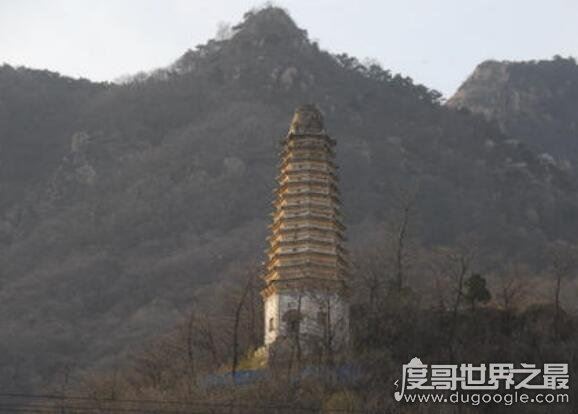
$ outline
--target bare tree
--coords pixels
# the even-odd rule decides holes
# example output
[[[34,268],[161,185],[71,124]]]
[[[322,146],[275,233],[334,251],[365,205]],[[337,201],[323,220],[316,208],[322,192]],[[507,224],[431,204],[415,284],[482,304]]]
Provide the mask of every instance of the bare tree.
[[[234,380],[239,362],[239,329],[241,318],[241,313],[251,290],[253,289],[256,273],[253,268],[249,268],[246,278],[246,282],[243,288],[235,309],[232,347],[233,353],[232,368],[231,373]]]
[[[202,318],[197,321],[197,329],[198,334],[196,342],[198,346],[207,351],[211,356],[213,367],[218,367],[221,363],[221,359],[219,355],[217,344],[215,338],[213,326],[207,318]]]
[[[529,280],[528,280],[530,271],[526,266],[522,266],[518,264],[509,264],[503,271],[499,273],[499,290],[496,296],[498,300],[498,303],[505,312],[510,315],[519,307],[523,298],[526,294],[528,289]]]
[[[577,247],[566,242],[562,241],[558,241],[553,244],[549,250],[552,271],[555,279],[554,298],[555,313],[554,318],[554,335],[559,340],[560,332],[561,306],[560,301],[560,297],[562,286],[562,281],[567,278],[575,272],[578,264],[578,251]]]
[[[394,256],[394,285],[397,291],[402,291],[406,282],[406,265],[408,258],[408,235],[410,223],[414,212],[416,193],[413,191],[402,193],[399,199],[399,216],[398,221],[395,226],[395,230],[393,242]]]
[[[386,291],[388,272],[388,266],[387,253],[384,248],[366,247],[356,255],[354,262],[354,276],[352,280],[354,284],[353,289],[357,296],[357,300],[367,304],[368,312],[372,314],[377,312],[378,304],[382,301]]]
[[[497,290],[495,296],[497,304],[502,310],[502,319],[503,329],[509,333],[513,330],[512,321],[513,315],[522,305],[522,303],[527,295],[530,282],[530,270],[525,266],[515,263],[511,263],[497,273]]]
[[[475,254],[473,248],[461,247],[463,248],[442,248],[438,249],[433,266],[438,274],[443,276],[447,280],[451,296],[450,321],[448,335],[448,348],[452,357],[454,352],[454,344],[457,332],[459,311],[464,299],[464,284],[468,276],[471,272],[472,264]]]
[[[187,327],[186,343],[187,351],[187,358],[189,373],[189,378],[188,387],[189,395],[192,395],[192,386],[197,384],[196,383],[195,354],[193,345],[194,333],[195,315],[194,311],[191,311],[188,322]]]

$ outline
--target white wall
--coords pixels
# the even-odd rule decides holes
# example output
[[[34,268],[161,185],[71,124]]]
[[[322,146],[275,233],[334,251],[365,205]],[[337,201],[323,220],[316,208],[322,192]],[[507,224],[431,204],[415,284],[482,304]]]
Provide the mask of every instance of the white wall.
[[[265,345],[271,344],[276,338],[278,334],[279,324],[279,296],[275,294],[270,296],[265,300],[264,307],[264,313],[265,321],[264,325],[265,333]],[[274,320],[274,329],[272,332],[269,327],[269,322],[271,318]]]
[[[346,299],[337,294],[321,292],[282,292],[284,293],[271,295],[265,302],[265,345],[270,345],[279,336],[287,335],[286,323],[282,318],[288,310],[299,310],[302,316],[299,335],[304,338],[310,335],[322,337],[324,333],[324,326],[318,319],[319,311],[328,312],[334,344],[337,346],[345,344],[349,338],[349,307]],[[274,321],[274,331],[269,331],[269,322],[272,317]]]

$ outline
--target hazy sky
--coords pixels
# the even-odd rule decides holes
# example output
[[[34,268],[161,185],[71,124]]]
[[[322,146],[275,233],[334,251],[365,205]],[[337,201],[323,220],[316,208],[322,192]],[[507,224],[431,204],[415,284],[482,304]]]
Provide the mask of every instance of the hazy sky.
[[[284,0],[279,0],[274,4],[287,8],[300,27],[304,28],[324,48],[334,52],[346,52],[361,59],[368,57],[377,59],[384,67],[410,77],[449,96],[480,61],[485,59],[518,60],[549,58],[556,54],[578,56],[578,0]],[[202,0],[0,0],[0,62],[37,68],[45,68],[76,77],[80,76],[95,80],[112,80],[122,75],[164,66],[171,63],[188,48],[204,42],[213,37],[220,22],[238,23],[246,10],[264,4],[260,1]]]

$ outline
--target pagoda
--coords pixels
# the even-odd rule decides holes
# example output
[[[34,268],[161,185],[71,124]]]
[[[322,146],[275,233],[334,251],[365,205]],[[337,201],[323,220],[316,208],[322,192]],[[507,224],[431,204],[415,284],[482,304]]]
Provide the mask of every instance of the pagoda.
[[[344,230],[340,209],[340,198],[335,161],[335,141],[326,134],[322,115],[314,105],[303,105],[296,110],[287,136],[282,142],[283,147],[281,157],[271,229],[266,270],[264,277],[265,287],[262,292],[265,312],[265,327],[264,340],[266,348],[281,338],[297,338],[302,343],[321,340],[335,348],[342,347],[348,341],[349,321],[349,306],[347,296],[347,278],[348,272],[347,253],[344,247]]]

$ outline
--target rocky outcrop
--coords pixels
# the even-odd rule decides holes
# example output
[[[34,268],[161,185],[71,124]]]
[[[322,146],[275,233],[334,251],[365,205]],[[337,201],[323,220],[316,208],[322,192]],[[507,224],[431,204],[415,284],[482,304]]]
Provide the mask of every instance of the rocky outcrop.
[[[456,93],[447,101],[447,106],[457,108],[466,108],[473,112],[480,113],[489,118],[493,118],[497,115],[499,107],[503,106],[506,99],[509,77],[508,62],[486,61],[479,65],[465,82],[460,87]]]
[[[60,165],[55,172],[48,189],[49,193],[49,198],[53,200],[58,200],[75,193],[79,190],[87,186],[91,186],[95,184],[97,177],[97,173],[94,165],[91,159],[90,150],[91,139],[88,133],[83,131],[75,133],[71,138],[70,149],[68,154],[64,157]]]
[[[559,166],[578,163],[578,112],[576,105],[578,98],[578,67],[572,58],[555,57],[553,60],[524,62],[488,61],[481,63],[447,102],[447,106],[459,109],[466,109],[474,113],[482,114],[486,119],[497,122],[503,132],[542,153],[543,157],[556,159]]]

